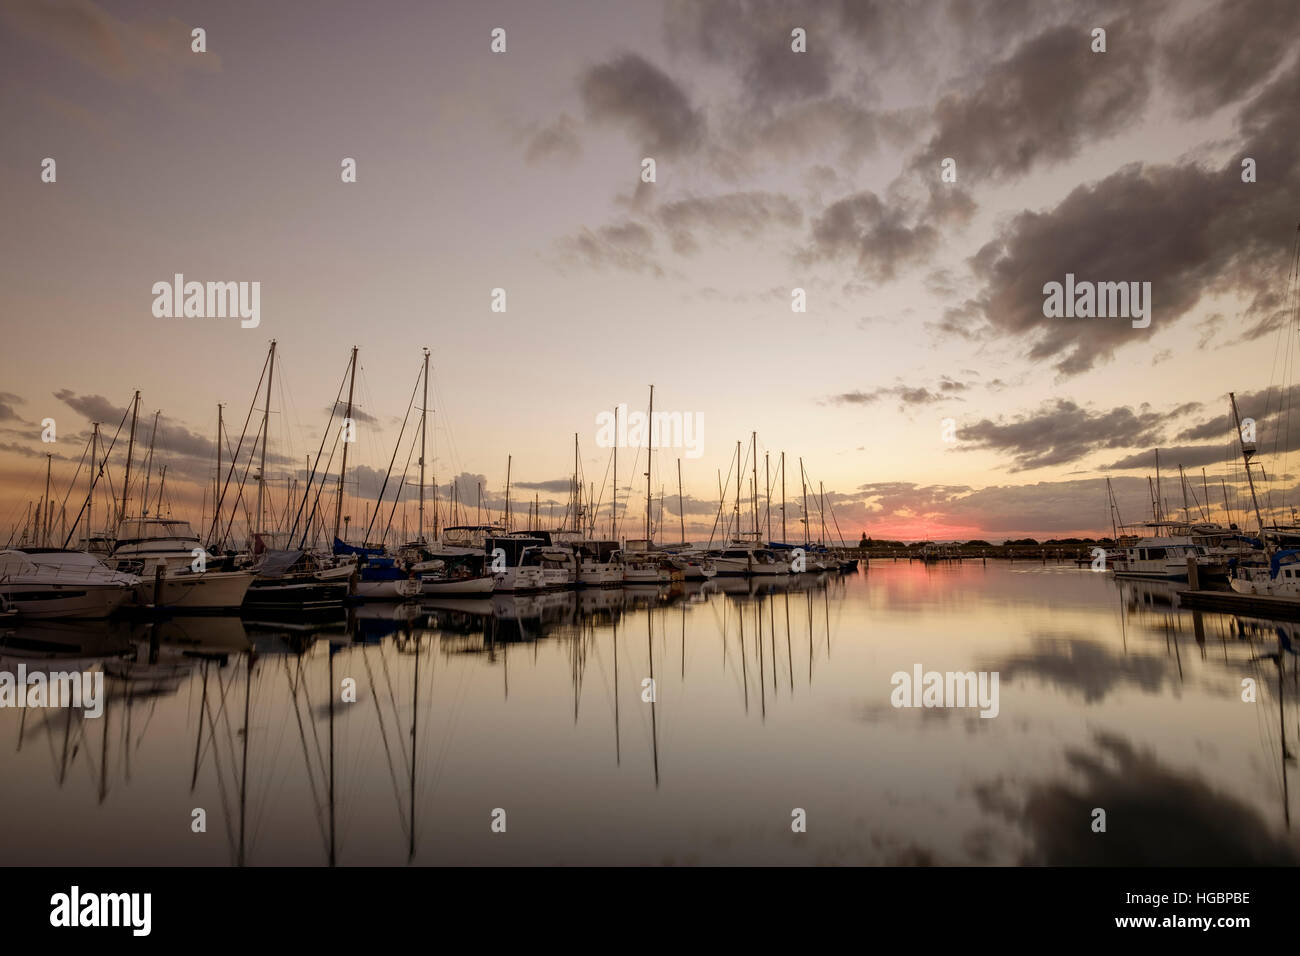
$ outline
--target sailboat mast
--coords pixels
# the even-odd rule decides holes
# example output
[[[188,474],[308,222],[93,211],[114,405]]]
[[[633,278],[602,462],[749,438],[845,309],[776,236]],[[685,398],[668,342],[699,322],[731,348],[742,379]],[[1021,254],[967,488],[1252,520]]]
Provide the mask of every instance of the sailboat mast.
[[[338,485],[338,491],[336,503],[336,518],[334,528],[334,539],[340,539],[340,534],[345,490],[344,486],[346,471],[349,441],[344,440],[343,449]],[[353,347],[351,356],[349,390],[344,423],[345,437],[347,436],[347,423],[352,418],[357,354],[359,348]]]
[[[583,530],[581,498],[581,487],[579,477],[579,435],[575,432],[574,451],[573,502],[573,519],[572,528],[580,534]]]
[[[799,460],[800,466],[800,470],[803,504],[803,516],[802,521],[804,528],[805,548],[809,543],[808,515],[807,502],[807,489],[806,476],[803,465],[802,456]]]
[[[1254,442],[1247,443],[1242,435],[1239,413],[1234,393],[1230,392],[1229,394],[1237,436],[1240,443],[1253,505],[1259,527],[1261,538],[1264,532],[1264,528],[1257,498],[1252,469],[1252,458],[1256,452],[1256,447]]]
[[[122,498],[116,525],[120,526],[121,522],[125,520],[128,503],[130,476],[138,414],[140,396],[140,392],[136,389],[133,400],[133,408],[126,463],[125,468]]]
[[[41,540],[44,547],[49,546],[52,509],[50,496],[52,461],[52,454],[47,452],[47,474],[45,488],[44,519]]]
[[[506,528],[507,532],[511,530],[510,495],[511,468],[512,464],[512,456],[508,456],[507,476],[505,500],[506,514]]]
[[[419,492],[419,519],[417,541],[424,543],[425,513],[425,475],[427,420],[429,348],[424,348],[423,353],[423,393],[421,423],[420,485]]]
[[[1184,517],[1184,522],[1190,525],[1190,514],[1187,493],[1187,485],[1183,466],[1179,463],[1180,484],[1182,488]]]
[[[149,510],[150,490],[154,453],[157,427],[161,412],[157,410],[155,414],[146,462],[146,478],[142,500],[142,515],[147,517]]]
[[[264,491],[266,480],[266,458],[267,440],[269,429],[269,411],[271,399],[276,347],[276,341],[272,340],[269,353],[267,385],[264,408],[259,465],[256,523],[256,534],[261,535],[265,530],[264,507]]]
[[[220,508],[221,469],[222,465],[221,456],[221,449],[223,433],[223,405],[218,402],[218,425],[216,439],[216,473],[214,483],[214,514],[213,529],[219,526]],[[209,544],[213,543],[210,539]]]
[[[759,532],[759,526],[757,510],[757,505],[758,501],[757,490],[756,449],[756,431],[751,433],[751,456],[752,478],[752,509],[753,531],[757,543]]]
[[[93,424],[92,439],[92,456],[90,474],[90,483],[87,500],[87,520],[85,538],[88,551],[93,533],[93,492],[97,476],[98,460],[98,454],[97,450],[99,431],[99,422]]]
[[[788,541],[786,526],[786,487],[785,454],[782,450],[780,467],[781,473],[781,487],[782,491],[781,512],[782,543],[787,545]]]
[[[652,542],[651,524],[651,484],[653,444],[653,396],[654,386],[650,385],[649,412],[647,423],[647,455],[645,531],[647,546]]]
[[[735,512],[735,529],[734,533],[737,540],[741,538],[742,533],[741,526],[741,507],[740,503],[741,489],[741,473],[743,466],[743,460],[741,456],[741,441],[737,440],[736,446],[736,492],[734,514]]]
[[[771,493],[770,468],[770,452],[765,452],[765,497],[766,519],[766,536],[769,541],[771,540]]]
[[[819,543],[824,545],[826,536],[825,515],[825,505],[824,482],[819,481],[819,512],[821,533]]]
[[[1118,534],[1115,516],[1115,504],[1111,480],[1108,476],[1106,480],[1108,496],[1108,502],[1112,524],[1112,541],[1118,546]]]
[[[1158,447],[1155,451],[1155,495],[1156,504],[1155,511],[1156,517],[1155,519],[1158,524],[1163,518],[1163,505],[1160,479],[1159,456]],[[1159,533],[1159,528],[1157,528],[1157,536]]]
[[[677,462],[677,466],[679,490],[679,506],[680,540],[683,545],[685,544],[684,521],[684,509],[682,488],[681,467],[681,460],[679,456]]]
[[[617,542],[618,538],[617,529],[617,452],[618,442],[617,438],[618,432],[618,405],[614,409],[614,432],[615,438],[613,452],[612,477],[613,489],[611,513],[611,537]]]

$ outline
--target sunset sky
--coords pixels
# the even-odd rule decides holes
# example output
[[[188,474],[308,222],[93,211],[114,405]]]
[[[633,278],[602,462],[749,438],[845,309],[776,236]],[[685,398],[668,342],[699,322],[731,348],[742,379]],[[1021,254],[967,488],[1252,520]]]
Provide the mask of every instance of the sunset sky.
[[[1236,489],[1227,392],[1256,420],[1275,506],[1295,500],[1286,451],[1300,434],[1287,413],[1296,344],[1293,260],[1300,214],[1300,60],[1294,0],[1203,3],[896,2],[572,2],[172,3],[0,0],[0,322],[0,536],[5,539],[43,492],[47,451],[61,501],[96,419],[111,436],[135,388],[142,392],[140,441],[161,409],[154,466],[166,464],[172,511],[198,520],[215,465],[217,402],[236,441],[272,338],[279,342],[269,447],[277,496],[318,447],[352,347],[360,346],[355,488],[373,495],[388,465],[426,346],[432,350],[433,463],[443,499],[451,476],[497,502],[512,455],[512,499],[564,502],[578,433],[584,477],[601,491],[611,454],[596,445],[597,415],[621,402],[642,410],[653,383],[656,408],[703,418],[703,457],[683,459],[688,539],[707,537],[736,442],[758,432],[759,470],[786,451],[791,519],[798,514],[798,458],[825,489],[845,537],[1001,538],[1110,531],[1104,477],[1112,476],[1125,521],[1150,517],[1146,480],[1159,447],[1165,500],[1181,509],[1180,462],[1221,511],[1220,474]],[[1152,283],[1152,324],[1141,330],[1124,318],[1044,318],[1042,285],[1070,274],[1082,280]],[[155,318],[151,287],[182,272],[187,280],[261,282],[261,325],[225,318]],[[654,493],[665,492],[664,538],[677,539],[676,448],[656,453]],[[619,450],[620,485],[633,478],[632,452]],[[57,420],[58,442],[41,442],[43,418]],[[340,181],[343,158],[356,159],[357,183]],[[206,30],[207,53],[191,52],[193,28]],[[792,29],[806,30],[807,53],[791,51]],[[791,311],[792,289],[806,290],[807,313]],[[506,52],[491,52],[492,29],[506,30]],[[641,182],[643,158],[655,159],[657,181]],[[506,290],[507,312],[490,310],[494,288]],[[955,159],[956,183],[940,180],[943,159]],[[56,182],[41,181],[44,158],[57,161]],[[1106,52],[1092,52],[1094,28],[1106,30]],[[1243,182],[1242,159],[1255,160],[1256,182]],[[626,533],[641,533],[635,501]],[[84,469],[68,511],[84,496]]]

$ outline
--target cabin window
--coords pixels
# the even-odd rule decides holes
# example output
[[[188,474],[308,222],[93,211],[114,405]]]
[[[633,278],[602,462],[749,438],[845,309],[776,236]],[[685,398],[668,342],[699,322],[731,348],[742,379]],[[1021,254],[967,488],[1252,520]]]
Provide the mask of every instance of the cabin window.
[[[1147,555],[1150,560],[1160,560],[1166,557],[1166,548],[1152,548],[1147,550]]]

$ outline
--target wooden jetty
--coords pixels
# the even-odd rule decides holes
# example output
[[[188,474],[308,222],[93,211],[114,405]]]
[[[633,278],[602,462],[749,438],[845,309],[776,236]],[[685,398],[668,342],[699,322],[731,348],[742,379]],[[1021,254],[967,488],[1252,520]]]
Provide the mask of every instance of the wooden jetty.
[[[1188,588],[1176,592],[1180,606],[1187,609],[1208,611],[1274,620],[1300,621],[1300,599],[1242,594],[1231,591],[1213,591]]]

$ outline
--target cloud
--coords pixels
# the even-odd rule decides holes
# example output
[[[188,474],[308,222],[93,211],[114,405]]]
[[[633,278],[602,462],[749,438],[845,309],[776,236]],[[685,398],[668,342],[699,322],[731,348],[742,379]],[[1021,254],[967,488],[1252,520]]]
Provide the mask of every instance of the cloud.
[[[941,159],[954,157],[962,180],[1000,179],[1024,174],[1037,164],[1067,159],[1078,153],[1085,142],[1091,143],[1124,127],[1138,116],[1151,91],[1147,67],[1152,39],[1130,19],[1107,23],[1108,50],[1105,54],[1092,53],[1090,31],[1077,23],[1052,28],[1021,44],[1010,57],[993,65],[981,78],[963,81],[963,85],[940,99],[933,111],[938,128],[927,145],[914,159],[911,165],[938,177]]]
[[[900,410],[908,406],[927,405],[955,398],[972,387],[968,384],[957,381],[944,376],[932,391],[929,387],[901,385],[893,386],[881,386],[869,392],[857,390],[831,396],[828,401],[833,404],[868,405],[873,404],[886,397],[898,398]]]
[[[675,251],[685,254],[696,251],[698,245],[694,233],[703,228],[715,234],[730,234],[752,239],[771,225],[794,227],[802,222],[802,212],[798,205],[787,196],[769,192],[756,191],[731,193],[708,197],[683,199],[665,204],[656,211],[655,218],[666,230]]]
[[[1162,441],[1164,425],[1176,416],[1142,409],[1135,413],[1130,407],[1117,407],[1102,411],[1091,410],[1066,399],[1055,399],[1033,412],[1018,416],[1010,421],[986,419],[959,427],[957,436],[962,446],[995,451],[1012,456],[1014,463],[1012,471],[1027,470],[1079,461],[1098,450],[1110,448],[1155,447]]]
[[[215,51],[196,55],[192,50],[191,25],[176,18],[131,21],[119,19],[91,0],[9,0],[0,10],[0,16],[14,29],[29,39],[58,51],[103,77],[119,83],[144,82],[160,90],[166,88],[184,69],[216,73],[221,67],[221,58]]]
[[[351,418],[356,421],[371,424],[380,424],[379,419],[373,415],[365,411],[354,403],[351,410]],[[338,416],[343,417],[348,411],[346,402],[341,400],[337,400],[333,406],[333,413]],[[324,411],[328,414],[331,410],[330,406],[325,406]]]
[[[571,494],[573,482],[571,477],[558,479],[532,482],[520,481],[513,482],[515,486],[522,489],[540,491],[559,494]]]
[[[17,412],[14,407],[16,405],[25,404],[25,400],[16,394],[5,392],[0,392],[0,422],[11,421],[26,422]]]
[[[1175,165],[1129,164],[1095,183],[1079,185],[1051,210],[1016,214],[970,261],[983,288],[969,304],[981,313],[991,335],[1026,341],[1030,361],[1055,360],[1057,371],[1066,376],[1085,372],[1126,344],[1147,340],[1191,310],[1205,295],[1234,293],[1245,298],[1245,324],[1237,340],[1256,338],[1276,328],[1285,318],[1279,280],[1295,235],[1294,210],[1300,206],[1300,158],[1293,146],[1300,137],[1300,58],[1245,107],[1240,118],[1241,147],[1237,156],[1218,168],[1195,160]],[[1042,312],[1044,283],[1063,280],[1066,272],[1091,281],[1151,281],[1151,330],[1135,329],[1125,319],[1046,319]],[[1267,174],[1267,181],[1242,183],[1240,156],[1251,156]]]
[[[1296,7],[1293,0],[1253,0],[1245,6],[1228,2],[1209,5],[1176,27],[1161,48],[1159,60],[1162,73],[1183,103],[1183,112],[1189,116],[1205,115],[1240,99],[1267,77],[1294,47]]]
[[[565,260],[601,270],[607,267],[635,273],[647,272],[657,277],[664,276],[664,269],[653,259],[654,237],[650,230],[636,221],[628,221],[621,224],[601,227],[594,232],[584,227],[576,236],[562,237],[556,244]]]
[[[899,205],[887,205],[872,191],[862,191],[831,204],[812,224],[811,243],[800,256],[807,261],[855,258],[860,273],[865,277],[886,280],[893,278],[898,268],[924,260],[937,247],[940,234],[934,226],[924,223],[910,223],[908,213]]]
[[[589,69],[580,79],[580,92],[589,120],[620,124],[637,138],[639,144],[652,156],[668,156],[695,150],[704,138],[704,121],[702,115],[692,108],[689,98],[673,79],[657,67],[636,54],[628,53]]]
[[[581,145],[577,135],[577,122],[566,113],[562,115],[552,123],[536,131],[530,138],[525,151],[525,158],[528,163],[535,164],[552,158],[562,162],[574,162],[581,154]]]

